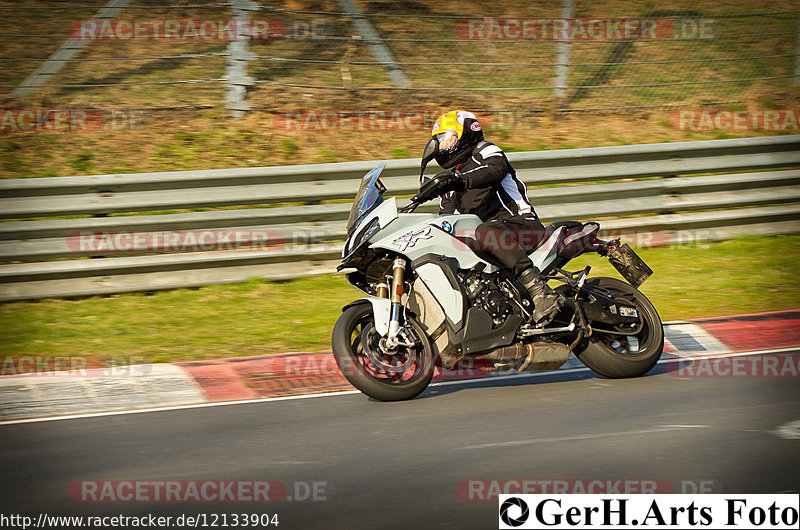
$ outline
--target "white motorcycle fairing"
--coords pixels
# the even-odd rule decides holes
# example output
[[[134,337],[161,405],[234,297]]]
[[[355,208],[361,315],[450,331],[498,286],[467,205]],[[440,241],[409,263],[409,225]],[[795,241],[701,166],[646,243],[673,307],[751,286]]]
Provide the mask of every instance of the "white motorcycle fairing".
[[[440,256],[455,259],[458,269],[466,270],[483,263],[485,273],[491,273],[497,270],[496,266],[482,259],[469,246],[476,245],[475,232],[482,221],[477,216],[469,214],[443,215],[416,213],[399,215],[396,200],[392,197],[378,206],[360,222],[345,244],[343,256],[353,252],[358,245],[364,244],[402,254],[415,264],[415,271],[446,316],[453,329],[461,330],[464,325],[466,294],[447,268],[431,258]],[[551,232],[548,238],[529,255],[534,265],[543,270],[555,260],[558,254],[558,243],[565,229],[560,227]],[[390,304],[388,299],[369,296],[362,299],[368,301],[373,307],[376,330],[383,336],[388,331],[390,318]],[[376,219],[379,228],[363,240],[362,235],[371,228]]]

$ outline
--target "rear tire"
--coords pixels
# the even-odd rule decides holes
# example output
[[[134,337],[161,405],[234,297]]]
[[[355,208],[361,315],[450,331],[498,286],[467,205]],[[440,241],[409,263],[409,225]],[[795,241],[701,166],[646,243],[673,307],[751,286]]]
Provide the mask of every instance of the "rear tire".
[[[368,396],[381,401],[395,401],[412,399],[424,391],[432,379],[434,370],[434,361],[429,340],[417,322],[410,318],[410,322],[416,348],[408,348],[400,346],[394,355],[383,354],[377,345],[380,337],[374,327],[374,318],[371,303],[362,303],[345,310],[335,324],[332,335],[332,346],[334,358],[341,372],[353,386]],[[401,371],[404,366],[408,368]]]
[[[626,336],[622,335],[604,334],[601,329],[593,328],[593,334],[573,351],[582,363],[598,374],[611,378],[624,378],[641,376],[650,370],[658,361],[663,351],[664,335],[662,323],[656,310],[649,300],[639,291],[628,283],[614,278],[601,277],[589,279],[586,283],[586,288],[596,287],[612,293],[614,299],[620,298],[635,306],[642,318],[643,327],[637,334]]]

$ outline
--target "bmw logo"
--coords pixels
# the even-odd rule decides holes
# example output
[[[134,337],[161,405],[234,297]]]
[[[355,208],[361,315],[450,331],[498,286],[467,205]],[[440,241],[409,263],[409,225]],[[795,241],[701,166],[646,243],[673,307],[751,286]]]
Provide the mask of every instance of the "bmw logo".
[[[441,226],[443,230],[449,233],[453,233],[453,228],[452,224],[447,221],[443,221]]]

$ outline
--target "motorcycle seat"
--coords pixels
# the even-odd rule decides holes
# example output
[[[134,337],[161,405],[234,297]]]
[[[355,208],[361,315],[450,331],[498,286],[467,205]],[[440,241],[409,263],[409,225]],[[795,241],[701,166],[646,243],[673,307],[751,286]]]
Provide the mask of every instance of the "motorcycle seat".
[[[530,253],[536,250],[544,244],[548,242],[553,234],[555,232],[560,228],[565,228],[560,235],[557,244],[562,247],[562,242],[573,233],[579,232],[584,227],[584,223],[576,221],[566,220],[559,220],[545,226],[545,229],[537,244],[532,247],[526,248],[526,252]]]
[[[568,233],[572,231],[572,229],[583,227],[584,223],[578,221],[566,220],[561,220],[553,222],[545,227],[545,235],[547,238],[551,234],[557,229],[564,226],[567,230],[564,232]]]
[[[585,223],[576,221],[556,221],[546,227],[545,236],[545,240],[548,240],[553,233],[558,229],[563,227],[565,229],[561,233],[557,242],[558,256],[570,259],[584,252],[594,249],[600,227],[598,223],[590,221]]]

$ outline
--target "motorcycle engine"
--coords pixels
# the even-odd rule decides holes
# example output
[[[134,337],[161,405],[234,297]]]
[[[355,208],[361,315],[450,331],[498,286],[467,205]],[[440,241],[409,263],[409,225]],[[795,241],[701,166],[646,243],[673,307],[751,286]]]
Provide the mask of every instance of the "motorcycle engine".
[[[468,277],[465,282],[471,306],[481,308],[491,316],[494,328],[501,326],[512,313],[513,307],[509,299],[509,294],[497,284],[496,278],[487,278],[479,274],[475,274]]]

